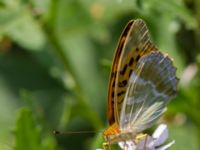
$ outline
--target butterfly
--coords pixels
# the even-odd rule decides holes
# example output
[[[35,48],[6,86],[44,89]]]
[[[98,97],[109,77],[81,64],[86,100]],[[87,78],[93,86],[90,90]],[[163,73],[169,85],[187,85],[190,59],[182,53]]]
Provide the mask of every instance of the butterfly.
[[[144,138],[146,134],[141,133],[146,129],[151,127],[156,122],[166,109],[166,106],[170,100],[176,96],[177,90],[178,79],[176,76],[176,69],[173,65],[172,61],[168,55],[164,54],[151,42],[146,24],[142,19],[137,19],[135,20],[130,20],[123,31],[120,37],[115,55],[113,60],[109,83],[108,94],[108,115],[109,127],[102,133],[106,140],[103,144],[104,149],[108,149],[111,144],[116,144],[121,141],[125,142],[130,140],[137,144],[140,140]]]

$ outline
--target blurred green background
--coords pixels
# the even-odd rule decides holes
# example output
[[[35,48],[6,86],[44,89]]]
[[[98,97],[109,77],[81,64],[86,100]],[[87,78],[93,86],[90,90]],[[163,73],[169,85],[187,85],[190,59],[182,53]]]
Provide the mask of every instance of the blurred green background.
[[[116,47],[119,36],[127,22],[131,19],[141,18],[145,20],[149,28],[152,40],[163,51],[169,54],[174,60],[174,64],[178,68],[177,73],[180,80],[178,95],[170,104],[167,111],[161,120],[169,125],[170,139],[176,140],[176,144],[169,149],[174,150],[198,150],[200,141],[200,73],[199,69],[200,61],[200,0],[0,0],[0,150],[73,150],[77,149],[82,150],[94,150],[102,147],[102,131],[108,126],[106,116],[107,94],[107,87],[112,58]],[[55,129],[62,132],[69,131],[96,131],[96,133],[55,135],[52,133]]]

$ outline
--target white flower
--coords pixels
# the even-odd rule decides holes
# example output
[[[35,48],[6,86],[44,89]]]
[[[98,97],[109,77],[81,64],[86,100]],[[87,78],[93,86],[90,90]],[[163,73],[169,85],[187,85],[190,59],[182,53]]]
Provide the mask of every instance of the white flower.
[[[167,125],[163,124],[162,124],[160,125],[159,125],[157,129],[154,132],[152,136],[146,136],[148,137],[142,140],[136,145],[135,144],[133,141],[126,141],[126,144],[127,150],[144,150],[145,147],[145,150],[165,150],[172,146],[175,142],[176,141],[173,141],[165,145],[163,145],[166,141],[168,137],[168,130]],[[118,142],[119,146],[123,149],[125,149],[125,147],[124,142]]]

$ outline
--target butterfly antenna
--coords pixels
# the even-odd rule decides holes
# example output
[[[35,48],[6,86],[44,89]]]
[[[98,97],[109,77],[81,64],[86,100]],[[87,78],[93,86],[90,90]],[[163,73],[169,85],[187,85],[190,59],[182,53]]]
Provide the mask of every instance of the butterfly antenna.
[[[63,135],[76,134],[86,134],[99,133],[98,131],[72,131],[62,132],[55,130],[53,132],[54,135]]]

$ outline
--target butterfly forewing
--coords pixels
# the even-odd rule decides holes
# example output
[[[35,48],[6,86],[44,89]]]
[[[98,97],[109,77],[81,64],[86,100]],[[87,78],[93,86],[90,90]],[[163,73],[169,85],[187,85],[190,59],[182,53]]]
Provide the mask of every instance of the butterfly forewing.
[[[127,25],[126,27],[122,33],[119,40],[117,48],[115,55],[113,59],[111,72],[110,77],[109,83],[108,96],[108,117],[109,123],[110,125],[114,123],[115,122],[114,109],[114,97],[115,95],[114,90],[116,83],[116,77],[118,72],[119,60],[121,56],[122,51],[125,43],[125,41],[127,37],[127,35],[133,23],[133,21],[130,21]]]
[[[132,20],[128,23],[123,32],[119,40],[119,42],[116,53],[114,57],[111,74],[110,79],[108,97],[108,111],[109,123],[112,124],[115,122],[119,124],[120,118],[119,116],[121,111],[126,91],[127,91],[128,83],[129,79],[137,64],[141,57],[153,51],[156,51],[157,49],[151,42],[149,37],[148,30],[145,24],[142,20],[138,19],[136,20]]]

